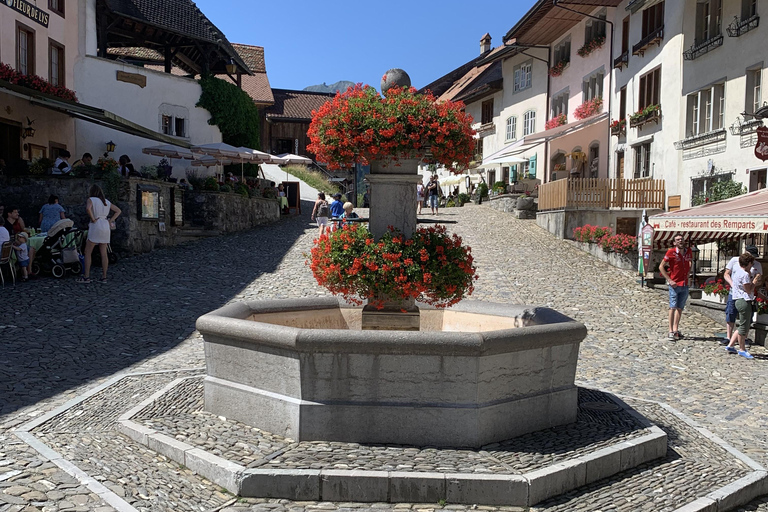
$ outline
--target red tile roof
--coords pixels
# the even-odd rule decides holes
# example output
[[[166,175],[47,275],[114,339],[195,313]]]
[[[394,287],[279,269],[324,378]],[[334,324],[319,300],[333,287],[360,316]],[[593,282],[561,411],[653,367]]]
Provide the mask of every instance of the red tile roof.
[[[317,110],[325,103],[334,97],[335,93],[325,93],[280,89],[272,89],[275,103],[266,109],[266,115],[267,119],[284,120],[310,121],[312,117],[312,110]]]

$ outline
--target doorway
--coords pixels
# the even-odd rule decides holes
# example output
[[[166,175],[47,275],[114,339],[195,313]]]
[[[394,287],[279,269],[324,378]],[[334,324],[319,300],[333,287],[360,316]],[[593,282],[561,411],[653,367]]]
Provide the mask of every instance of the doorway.
[[[22,158],[21,151],[21,124],[0,121],[0,159],[3,159],[8,166],[15,164]]]

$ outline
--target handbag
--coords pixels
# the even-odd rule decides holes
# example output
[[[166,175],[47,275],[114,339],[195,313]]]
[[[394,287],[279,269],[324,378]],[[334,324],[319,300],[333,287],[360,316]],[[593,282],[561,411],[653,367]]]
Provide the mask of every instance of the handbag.
[[[61,259],[64,264],[71,264],[79,262],[79,254],[76,247],[68,247],[61,250]]]

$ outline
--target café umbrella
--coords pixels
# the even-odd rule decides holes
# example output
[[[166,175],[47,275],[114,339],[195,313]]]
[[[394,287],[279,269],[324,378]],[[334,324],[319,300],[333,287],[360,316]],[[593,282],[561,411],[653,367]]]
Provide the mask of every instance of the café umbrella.
[[[284,164],[289,165],[293,164],[300,165],[309,165],[313,163],[312,159],[288,153],[278,155],[279,158],[285,162]]]
[[[270,163],[272,160],[272,156],[266,153],[245,147],[238,147],[239,155],[241,166],[241,180],[244,184],[244,162],[258,163]]]

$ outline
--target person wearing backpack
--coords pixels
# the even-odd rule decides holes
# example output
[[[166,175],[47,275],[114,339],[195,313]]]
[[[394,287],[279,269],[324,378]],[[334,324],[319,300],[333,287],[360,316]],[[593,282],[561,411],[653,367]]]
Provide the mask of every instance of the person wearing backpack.
[[[319,228],[319,236],[323,236],[328,228],[328,219],[330,212],[329,206],[324,193],[319,191],[318,198],[315,203],[312,214],[311,219],[316,221]]]

